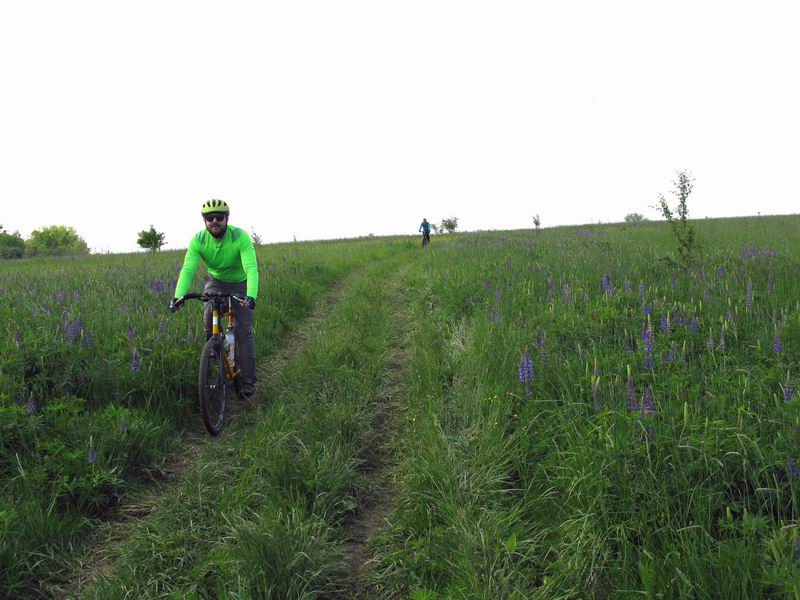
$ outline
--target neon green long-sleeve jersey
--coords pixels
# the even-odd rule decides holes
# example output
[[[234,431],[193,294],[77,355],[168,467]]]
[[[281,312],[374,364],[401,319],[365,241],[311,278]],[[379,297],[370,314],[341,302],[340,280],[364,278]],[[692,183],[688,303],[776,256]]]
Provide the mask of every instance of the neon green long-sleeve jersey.
[[[247,232],[242,229],[228,225],[226,235],[221,239],[216,239],[205,229],[193,237],[188,247],[176,287],[174,297],[179,298],[188,292],[193,279],[200,259],[204,262],[209,272],[214,278],[227,283],[238,283],[247,280],[247,295],[255,299],[258,292],[258,270],[254,246]]]

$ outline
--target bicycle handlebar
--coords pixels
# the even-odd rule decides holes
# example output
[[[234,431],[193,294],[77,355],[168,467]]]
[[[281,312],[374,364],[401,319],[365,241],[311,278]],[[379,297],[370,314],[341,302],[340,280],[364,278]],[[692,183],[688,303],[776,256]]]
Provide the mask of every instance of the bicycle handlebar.
[[[222,299],[230,298],[243,303],[245,299],[235,294],[211,292],[205,293],[188,293],[175,300],[173,307],[176,309],[182,305],[187,300],[197,299],[206,302],[210,301],[215,298]]]

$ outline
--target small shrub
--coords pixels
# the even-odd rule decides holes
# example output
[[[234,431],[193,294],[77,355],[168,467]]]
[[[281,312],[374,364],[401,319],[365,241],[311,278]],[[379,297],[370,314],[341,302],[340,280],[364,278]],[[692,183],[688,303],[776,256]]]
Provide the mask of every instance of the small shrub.
[[[688,171],[681,171],[677,173],[677,180],[673,181],[675,189],[670,192],[678,198],[678,204],[674,212],[669,206],[664,196],[659,193],[659,203],[657,208],[669,224],[677,244],[678,261],[682,267],[689,267],[694,260],[696,251],[695,236],[694,229],[688,221],[688,213],[687,200],[693,189],[694,180]]]

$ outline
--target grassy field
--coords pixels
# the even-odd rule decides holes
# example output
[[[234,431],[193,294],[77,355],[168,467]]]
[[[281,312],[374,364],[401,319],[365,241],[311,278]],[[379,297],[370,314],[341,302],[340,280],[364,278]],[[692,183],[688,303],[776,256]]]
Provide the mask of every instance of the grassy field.
[[[697,221],[699,259],[694,267],[680,270],[664,260],[676,247],[666,224],[609,225],[436,237],[424,252],[410,239],[292,244],[259,249],[263,288],[256,321],[260,361],[269,361],[324,299],[331,304],[302,347],[258,392],[259,405],[201,452],[150,513],[104,554],[102,570],[43,577],[81,550],[81,537],[177,454],[185,431],[199,425],[192,398],[200,336],[198,314],[165,312],[181,257],[176,253],[0,264],[0,373],[5,383],[0,394],[0,595],[57,595],[77,578],[86,581],[72,591],[81,597],[412,598],[798,597],[800,593],[798,510],[800,411],[795,393],[800,353],[800,216]],[[353,530],[377,504],[383,506],[364,550],[368,562],[354,566]]]

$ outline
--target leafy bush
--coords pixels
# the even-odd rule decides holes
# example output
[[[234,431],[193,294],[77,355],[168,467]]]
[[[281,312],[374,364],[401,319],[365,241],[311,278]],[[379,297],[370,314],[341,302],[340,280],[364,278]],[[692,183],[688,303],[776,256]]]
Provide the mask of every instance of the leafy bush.
[[[144,230],[139,232],[137,242],[138,245],[143,248],[148,249],[154,252],[159,250],[165,243],[165,233],[156,231],[152,224],[149,230]]]
[[[18,231],[12,234],[5,231],[2,225],[0,225],[0,259],[20,258],[24,255],[25,245],[24,241]]]
[[[627,223],[639,223],[649,220],[640,213],[630,213],[625,216],[624,221]]]
[[[458,217],[450,217],[448,218],[443,218],[439,226],[439,231],[445,231],[448,233],[452,233],[457,230],[458,222]]]
[[[678,204],[675,210],[677,218],[665,199],[663,195],[659,194],[659,203],[658,208],[663,216],[669,223],[673,236],[677,243],[678,261],[682,267],[687,267],[695,260],[695,233],[693,227],[688,221],[688,215],[687,200],[693,189],[694,180],[688,171],[679,171],[677,180],[672,182],[676,188],[670,192],[678,198]]]
[[[89,250],[85,241],[77,233],[73,227],[55,225],[32,231],[30,239],[26,243],[26,252],[31,255],[65,255],[88,254]]]

